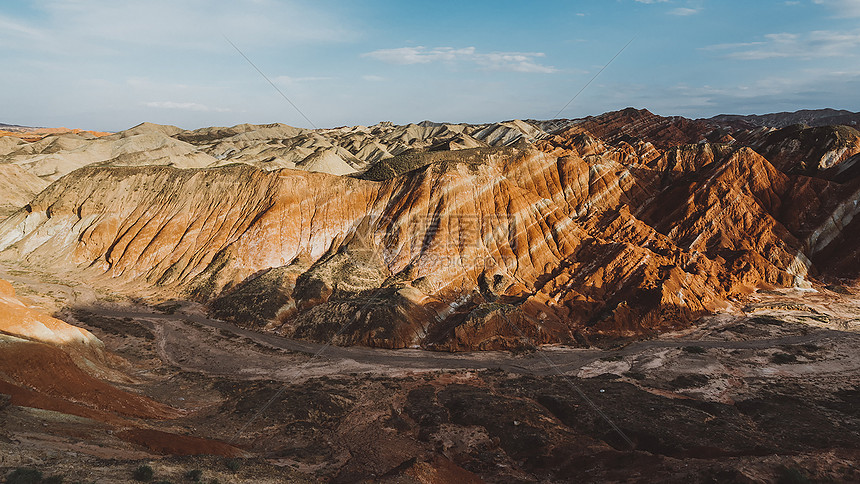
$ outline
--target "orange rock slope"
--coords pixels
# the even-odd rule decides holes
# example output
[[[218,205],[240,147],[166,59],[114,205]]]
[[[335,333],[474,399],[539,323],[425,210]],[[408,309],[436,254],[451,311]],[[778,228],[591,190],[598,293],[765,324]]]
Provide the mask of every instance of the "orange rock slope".
[[[215,316],[297,337],[394,348],[414,346],[450,350],[512,348],[534,343],[589,343],[646,335],[688,325],[702,315],[731,306],[731,299],[763,286],[808,286],[813,278],[826,276],[825,263],[813,262],[854,240],[842,234],[857,212],[858,183],[849,170],[838,181],[822,171],[848,163],[855,138],[843,136],[838,141],[848,147],[831,165],[795,170],[797,161],[783,155],[777,167],[768,159],[772,129],[727,133],[728,128],[677,118],[661,118],[645,111],[626,110],[571,124],[552,135],[534,135],[539,141],[452,151],[412,150],[372,165],[363,175],[341,176],[286,169],[265,171],[244,164],[204,169],[89,166],[70,173],[35,197],[28,206],[0,224],[0,248],[4,256],[38,266],[75,272],[133,294],[164,298],[189,297],[208,302]]]

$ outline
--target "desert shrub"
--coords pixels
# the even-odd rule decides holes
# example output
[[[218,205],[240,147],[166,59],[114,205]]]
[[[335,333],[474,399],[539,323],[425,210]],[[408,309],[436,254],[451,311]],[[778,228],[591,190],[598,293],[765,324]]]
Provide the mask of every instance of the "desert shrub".
[[[225,462],[227,468],[232,471],[236,472],[240,470],[242,465],[241,461],[237,459],[230,459]]]
[[[707,351],[701,346],[686,346],[682,348],[685,352],[693,354],[703,354]]]
[[[64,476],[60,475],[54,475],[46,478],[41,481],[41,484],[62,484],[64,479]]]
[[[42,478],[42,474],[39,470],[31,468],[18,468],[6,476],[6,483],[11,484],[37,484],[41,482]]]
[[[202,471],[198,469],[193,469],[195,470],[190,470],[185,474],[185,478],[190,481],[195,482],[200,482],[202,478]]]
[[[683,374],[685,375],[680,375],[668,383],[674,388],[698,388],[707,385],[710,379],[706,375],[696,374]]]
[[[776,364],[784,364],[796,362],[797,360],[796,356],[791,354],[785,353],[776,353],[772,356],[771,361]]]
[[[802,470],[794,467],[788,467],[784,466],[779,469],[777,483],[780,484],[809,484],[811,481]]]
[[[153,478],[154,472],[151,466],[147,465],[142,465],[133,470],[132,476],[134,480],[144,482],[149,481]]]

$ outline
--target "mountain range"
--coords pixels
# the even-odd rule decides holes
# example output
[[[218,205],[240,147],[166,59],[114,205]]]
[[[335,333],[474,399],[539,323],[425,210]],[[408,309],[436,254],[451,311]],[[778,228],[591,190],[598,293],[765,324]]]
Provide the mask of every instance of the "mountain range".
[[[732,300],[763,287],[808,287],[821,280],[857,277],[856,269],[833,261],[856,256],[851,229],[857,209],[860,133],[848,126],[736,127],[737,123],[660,116],[633,108],[556,124],[512,121],[483,125],[429,123],[307,130],[281,125],[243,125],[186,131],[176,127],[146,124],[98,139],[68,132],[31,143],[5,138],[0,165],[9,172],[11,205],[33,198],[0,224],[0,256],[56,273],[81,275],[93,283],[152,300],[190,299],[206,303],[214,316],[296,338],[392,348],[414,347],[454,350],[513,348],[533,342],[583,344],[644,336],[689,325],[702,315],[732,307]]]
[[[632,108],[579,119],[516,120],[479,124],[429,122],[313,129],[270,124],[195,129],[145,123],[113,134],[54,128],[0,135],[0,469],[11,483],[43,467],[49,478],[124,483],[153,473],[160,479],[235,482],[630,482],[750,482],[857,481],[860,435],[857,413],[858,283],[860,276],[860,137],[850,112],[823,110],[749,117],[682,118]]]

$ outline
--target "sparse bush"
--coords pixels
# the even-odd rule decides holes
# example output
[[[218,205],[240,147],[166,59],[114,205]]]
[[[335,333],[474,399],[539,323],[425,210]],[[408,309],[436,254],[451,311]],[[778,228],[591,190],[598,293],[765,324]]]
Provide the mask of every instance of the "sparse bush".
[[[238,459],[230,459],[225,462],[227,468],[231,471],[236,472],[240,470],[242,465],[241,461]]]
[[[779,484],[809,484],[811,481],[802,470],[794,467],[790,467],[782,466],[779,470],[777,482]]]
[[[706,375],[698,374],[686,374],[678,376],[668,383],[675,389],[685,388],[698,388],[706,385],[709,383],[709,379]]]
[[[41,484],[62,484],[64,480],[64,476],[60,475],[54,475],[46,478],[41,481]]]
[[[190,481],[195,482],[200,482],[202,478],[202,471],[198,469],[193,469],[195,470],[190,470],[185,474],[185,478]]]
[[[41,482],[42,478],[42,474],[39,470],[31,468],[18,468],[6,476],[6,483],[11,484],[37,484]]]
[[[801,345],[801,348],[806,352],[816,352],[820,350],[821,348],[820,346],[810,343],[805,344]]]
[[[154,472],[151,466],[147,465],[142,465],[133,470],[132,476],[134,480],[144,482],[149,481],[153,478]]]
[[[771,361],[776,364],[782,364],[793,363],[797,361],[797,357],[794,355],[786,353],[776,353],[772,356]]]
[[[685,352],[693,354],[703,354],[707,351],[701,346],[686,346],[682,348]]]

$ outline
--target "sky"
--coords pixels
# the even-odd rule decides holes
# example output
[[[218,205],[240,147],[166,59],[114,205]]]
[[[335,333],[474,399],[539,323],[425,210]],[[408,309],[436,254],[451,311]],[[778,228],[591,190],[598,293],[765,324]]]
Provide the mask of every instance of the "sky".
[[[860,111],[860,0],[604,0],[522,1],[282,0],[32,0],[0,3],[0,123],[115,131],[146,121],[190,128],[278,122],[304,127],[331,127],[392,121],[399,124],[424,120],[477,123],[516,119],[575,118],[633,106],[664,115],[707,117],[722,113],[755,114],[827,107]]]

